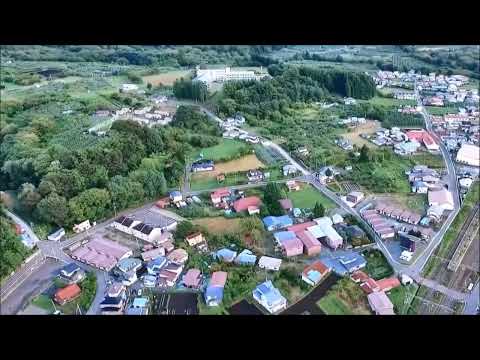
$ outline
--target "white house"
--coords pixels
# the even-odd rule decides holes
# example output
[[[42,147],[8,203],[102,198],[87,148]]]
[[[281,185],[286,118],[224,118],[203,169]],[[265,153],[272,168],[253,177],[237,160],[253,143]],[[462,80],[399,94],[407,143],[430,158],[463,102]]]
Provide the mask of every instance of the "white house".
[[[121,90],[124,92],[138,91],[138,85],[134,84],[122,84]]]
[[[53,241],[57,241],[61,240],[62,237],[65,236],[65,232],[64,228],[61,228],[59,229],[47,236],[47,239]]]
[[[86,220],[80,223],[81,224],[76,224],[73,226],[73,230],[75,233],[79,233],[87,230],[91,228],[91,225],[89,220]]]
[[[265,256],[261,256],[259,260],[258,265],[260,268],[268,270],[277,271],[279,270],[281,265],[282,261],[281,259]]]
[[[278,289],[274,287],[271,281],[266,281],[255,288],[252,293],[254,299],[266,309],[270,314],[276,313],[287,308],[287,304],[286,298],[282,296]]]

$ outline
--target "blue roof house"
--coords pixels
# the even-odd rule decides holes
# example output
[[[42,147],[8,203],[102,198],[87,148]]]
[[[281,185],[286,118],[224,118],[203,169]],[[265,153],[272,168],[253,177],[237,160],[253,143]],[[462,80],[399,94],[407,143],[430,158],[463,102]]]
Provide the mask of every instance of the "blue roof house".
[[[236,263],[242,265],[255,265],[257,257],[250,251],[250,250],[246,249],[239,254],[235,260]]]
[[[166,257],[160,256],[159,257],[152,260],[147,264],[147,270],[148,274],[155,275],[166,265],[167,261]]]
[[[280,244],[287,240],[294,239],[296,238],[296,234],[292,231],[280,231],[273,234],[273,235],[278,244]]]
[[[169,194],[171,200],[174,202],[182,201],[183,197],[182,198],[182,193],[179,191],[171,191]]]
[[[349,273],[351,273],[365,267],[366,265],[366,261],[361,254],[353,253],[352,251],[352,253],[345,255],[342,256],[338,258],[340,262],[345,268]]]
[[[223,287],[215,286],[208,286],[205,292],[205,301],[208,306],[217,306],[221,303],[223,298],[224,289]]]
[[[287,227],[293,225],[293,221],[288,215],[284,215],[282,216],[268,216],[263,219],[263,222],[267,230],[270,231],[286,228]]]
[[[272,281],[266,281],[259,285],[253,290],[252,294],[255,300],[265,308],[270,314],[276,313],[286,308],[287,302],[284,296],[282,296],[278,289],[274,287]]]
[[[71,277],[73,276],[75,272],[76,272],[81,269],[80,268],[77,264],[73,263],[70,263],[62,268],[61,271],[61,275],[65,276],[66,277]]]
[[[226,248],[224,248],[219,250],[215,253],[215,257],[220,260],[226,262],[230,263],[231,262],[236,258],[237,254],[237,252],[231,250]]]

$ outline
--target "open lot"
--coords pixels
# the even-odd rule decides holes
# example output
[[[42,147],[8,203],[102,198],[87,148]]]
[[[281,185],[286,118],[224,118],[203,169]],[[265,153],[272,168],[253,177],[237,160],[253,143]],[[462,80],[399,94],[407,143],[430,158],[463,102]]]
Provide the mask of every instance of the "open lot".
[[[360,134],[371,134],[375,133],[377,129],[381,127],[379,121],[373,120],[367,120],[366,123],[350,129],[349,132],[342,134],[342,138],[349,140],[353,144],[361,147],[365,145],[370,148],[375,148],[378,146],[371,142],[361,137]]]
[[[293,191],[288,193],[288,197],[293,203],[294,207],[303,208],[313,208],[316,202],[318,202],[324,206],[326,210],[334,207],[334,205],[329,199],[325,197],[318,191],[308,184],[302,184],[301,190],[297,191]]]
[[[419,285],[415,283],[405,286],[400,286],[391,290],[387,292],[387,295],[392,302],[394,306],[394,310],[395,314],[400,315],[407,315],[408,311],[418,289]]]
[[[363,254],[367,262],[366,268],[365,269],[368,274],[375,280],[379,280],[384,278],[393,275],[393,269],[383,254],[378,250],[366,250]]]
[[[392,98],[386,97],[376,96],[371,99],[367,101],[373,105],[377,105],[389,107],[398,107],[402,105],[416,105],[416,101],[412,100],[403,100]]]
[[[212,217],[210,218],[202,218],[194,219],[192,222],[195,224],[203,226],[208,229],[209,232],[219,234],[232,232],[236,232],[239,228],[240,223],[241,219],[239,218],[228,219],[223,217]]]
[[[368,307],[366,297],[358,284],[353,283],[350,279],[346,279],[342,280],[343,284],[348,284],[359,297],[359,300],[357,304],[353,304],[351,300],[347,300],[344,295],[339,294],[339,289],[334,288],[341,283],[339,282],[323,297],[318,301],[316,303],[320,310],[327,315],[370,315],[371,313]]]
[[[161,84],[170,86],[178,79],[185,77],[190,73],[190,71],[182,70],[176,70],[163,73],[151,75],[143,76],[142,79],[145,84],[150,83],[154,86],[157,86]]]
[[[194,157],[197,158],[203,153],[203,158],[215,161],[219,161],[222,159],[231,157],[235,156],[238,152],[248,146],[246,143],[238,140],[226,139],[222,139],[219,144],[211,147],[205,148],[195,154]]]

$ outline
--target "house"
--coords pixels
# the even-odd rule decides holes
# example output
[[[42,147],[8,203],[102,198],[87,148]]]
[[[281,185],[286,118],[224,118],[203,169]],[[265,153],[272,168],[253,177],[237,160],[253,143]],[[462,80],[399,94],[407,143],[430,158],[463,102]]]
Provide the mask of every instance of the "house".
[[[296,235],[298,239],[302,242],[304,247],[304,251],[307,256],[312,256],[320,254],[321,250],[321,243],[309,232],[304,230],[302,231],[296,232]]]
[[[361,254],[355,253],[356,252],[351,252],[349,253],[338,257],[338,260],[349,273],[352,273],[365,267],[366,265],[366,261]]]
[[[130,92],[137,91],[138,89],[138,85],[134,84],[130,84],[127,83],[123,84],[122,83],[121,90],[123,92]]]
[[[134,220],[133,218],[125,216],[120,216],[119,218],[115,219],[111,226],[116,229],[120,231],[131,235],[132,233],[132,227],[140,222]]]
[[[281,244],[282,250],[285,255],[285,256],[290,257],[300,255],[303,253],[303,244],[300,239],[296,238],[284,240]]]
[[[289,180],[291,181],[287,181],[286,184],[289,191],[299,191],[300,189],[300,185],[294,180]]]
[[[421,193],[423,194],[428,192],[428,186],[425,182],[421,181],[414,181],[412,185],[412,192],[417,193]]]
[[[473,182],[473,180],[471,178],[467,177],[465,178],[463,178],[459,179],[459,183],[460,187],[464,188],[465,189],[469,189],[471,186]]]
[[[225,175],[224,173],[221,173],[217,175],[216,178],[217,182],[221,182],[225,181],[226,176]]]
[[[142,252],[141,256],[143,260],[143,261],[147,262],[155,259],[161,256],[165,256],[165,248],[161,247],[153,249],[143,252]]]
[[[133,301],[133,302],[130,308],[126,310],[126,315],[147,315],[148,313],[148,306],[149,302],[148,298],[142,297],[136,297]]]
[[[394,315],[393,307],[392,303],[384,292],[380,291],[381,292],[373,292],[367,296],[369,304],[373,312],[377,315]]]
[[[214,162],[215,161],[209,160],[201,160],[193,163],[192,162],[191,168],[192,172],[196,173],[197,172],[212,171],[215,169]]]
[[[56,301],[59,305],[63,305],[75,299],[80,296],[81,292],[81,288],[76,284],[70,284],[60,289],[55,293],[54,297],[55,303]]]
[[[438,151],[439,149],[439,145],[434,141],[432,137],[426,130],[422,129],[420,130],[411,130],[407,132],[406,131],[406,135],[410,141],[419,143],[422,142],[427,149],[433,151]]]
[[[147,263],[147,270],[148,274],[153,275],[154,275],[158,274],[161,270],[167,263],[167,260],[164,256],[160,256],[156,258],[151,260]]]
[[[185,287],[194,289],[198,289],[200,284],[201,278],[201,273],[199,269],[192,268],[187,271],[187,272],[183,277],[182,281]]]
[[[155,287],[157,283],[157,279],[156,275],[144,275],[143,277],[143,281],[144,287],[149,288],[153,288]]]
[[[55,231],[47,236],[47,239],[53,241],[60,241],[65,234],[65,230],[64,228],[60,228]]]
[[[454,204],[453,197],[451,192],[445,188],[442,188],[442,189],[434,191],[430,190],[428,193],[428,200],[429,206],[437,205],[443,207],[445,211],[446,210],[453,210],[454,208]]]
[[[190,246],[196,246],[205,242],[205,239],[202,233],[201,232],[197,232],[192,234],[191,234],[186,237],[185,240],[188,244]]]
[[[363,192],[355,191],[353,191],[349,193],[346,198],[347,201],[353,204],[356,204],[363,200],[365,196]]]
[[[259,214],[260,212],[260,208],[257,206],[249,206],[247,209],[248,214],[250,215]]]
[[[336,231],[333,227],[333,221],[328,217],[322,217],[314,220],[317,224],[316,226],[310,227],[307,229],[316,239],[325,241],[330,248],[336,249],[343,245],[343,239]]]
[[[212,192],[210,196],[213,206],[217,208],[221,207],[225,207],[227,205],[226,202],[230,197],[231,195],[231,191],[227,188],[223,188],[221,189],[217,189],[216,191]]]
[[[171,192],[170,192],[169,196],[172,202],[175,203],[182,201],[183,199],[182,193],[179,191],[173,191]]]
[[[427,217],[428,217],[437,222],[441,219],[445,210],[441,205],[431,205],[427,210]]]
[[[250,183],[253,182],[257,182],[262,181],[265,177],[263,172],[259,170],[255,169],[253,170],[249,170],[247,173],[248,182]]]
[[[286,177],[291,175],[295,175],[298,171],[298,169],[293,165],[289,164],[282,166],[283,175]]]
[[[329,273],[331,269],[330,269],[324,264],[320,261],[315,261],[304,269],[302,273],[302,280],[308,284],[314,286],[318,284],[322,278],[323,278]]]
[[[309,150],[305,147],[299,147],[296,151],[298,155],[305,157],[309,155]]]
[[[222,248],[215,253],[216,258],[224,262],[230,263],[234,261],[234,260],[237,256],[237,252],[234,251],[226,248]]]
[[[288,211],[286,212],[292,211],[293,207],[292,201],[289,199],[281,199],[279,200],[278,200],[283,210]]]
[[[179,265],[183,265],[188,259],[188,254],[186,250],[179,248],[174,250],[167,256],[168,260],[173,263]]]
[[[265,256],[261,256],[259,260],[258,265],[260,268],[268,270],[277,271],[279,270],[281,265],[282,261],[281,259]]]
[[[159,199],[155,204],[158,208],[163,209],[169,206],[171,201],[172,200],[168,197],[164,197],[164,198]]]
[[[254,299],[261,305],[270,313],[273,314],[285,309],[286,309],[287,305],[287,301],[281,294],[278,289],[274,287],[271,281],[266,281],[255,288],[252,293]]]
[[[394,145],[394,151],[396,154],[403,155],[410,155],[416,152],[420,146],[420,144],[416,141],[407,141],[409,142],[404,142],[398,143]]]
[[[399,279],[396,277],[392,277],[390,278],[385,278],[377,281],[377,283],[381,290],[386,292],[401,285]]]
[[[305,230],[307,230],[309,227],[314,226],[317,224],[315,221],[310,221],[306,222],[293,225],[288,227],[287,230],[296,233]]]
[[[402,285],[406,286],[412,284],[413,284],[413,279],[409,276],[405,274],[401,274],[401,281]]]
[[[172,242],[171,241],[167,241],[163,243],[162,242],[161,247],[165,249],[165,251],[167,254],[174,250],[174,246]]]
[[[183,265],[177,264],[171,262],[160,270],[158,274],[157,285],[159,287],[173,287],[178,279],[183,269]]]
[[[81,224],[76,224],[73,226],[73,230],[75,233],[79,233],[87,230],[91,228],[90,221],[88,220],[86,220],[80,223]]]
[[[236,263],[240,265],[249,265],[254,266],[256,262],[257,257],[249,250],[247,249],[245,249],[236,257],[235,262]]]
[[[343,217],[339,214],[335,214],[331,217],[332,219],[333,224],[339,224],[344,222],[344,221]]]
[[[122,284],[118,282],[114,282],[107,290],[107,296],[110,297],[115,297],[113,298],[120,297],[125,291],[126,287]]]
[[[376,292],[381,291],[381,289],[377,281],[369,277],[359,286],[363,289],[366,294],[370,294]]]
[[[77,283],[81,281],[85,278],[85,273],[78,265],[74,263],[70,263],[62,268],[60,271],[59,277],[64,280],[71,284],[73,283]]]
[[[142,261],[136,258],[125,258],[120,260],[117,264],[117,268],[121,273],[136,272],[142,265]]]
[[[286,228],[287,227],[293,225],[293,221],[288,215],[285,215],[281,216],[268,216],[262,219],[266,229],[269,231],[277,230]]]
[[[259,197],[255,196],[252,196],[243,198],[240,199],[235,201],[233,205],[234,210],[237,212],[247,211],[249,207],[251,208],[253,207],[258,208],[260,207],[262,203]]]
[[[355,283],[364,283],[369,277],[367,274],[360,270],[356,270],[358,271],[353,272],[350,277]]]
[[[456,156],[456,161],[460,163],[469,165],[471,166],[480,167],[480,147],[476,145],[468,144],[463,143]]]
[[[205,301],[208,306],[218,306],[221,302],[223,298],[223,290],[227,279],[228,273],[222,271],[218,271],[213,273],[208,286],[205,293]]]
[[[279,246],[283,241],[288,240],[294,239],[296,238],[296,234],[294,232],[290,231],[280,231],[273,234],[274,238]]]

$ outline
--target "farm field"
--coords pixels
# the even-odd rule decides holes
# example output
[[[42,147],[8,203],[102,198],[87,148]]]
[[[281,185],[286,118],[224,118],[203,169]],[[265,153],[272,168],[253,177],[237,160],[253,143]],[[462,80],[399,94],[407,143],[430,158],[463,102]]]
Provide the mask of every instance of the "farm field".
[[[395,314],[400,315],[406,315],[408,311],[416,293],[420,285],[414,283],[407,286],[400,286],[391,290],[386,293],[389,298],[394,306],[394,310]]]
[[[430,153],[427,151],[421,151],[409,157],[415,164],[421,165],[425,165],[431,168],[433,168],[440,169],[445,167],[445,164],[443,159],[441,155],[434,154]]]
[[[143,76],[142,79],[145,84],[151,83],[153,86],[157,86],[161,84],[164,85],[171,86],[176,80],[186,76],[191,73],[191,71],[183,70],[176,70],[163,73],[151,75]]]
[[[288,197],[293,203],[294,207],[303,208],[313,208],[317,201],[324,206],[326,210],[333,208],[334,204],[327,198],[323,196],[320,192],[315,189],[310,185],[303,185],[300,191],[293,191],[288,193]]]
[[[430,115],[436,115],[453,114],[457,114],[458,112],[458,108],[453,106],[443,107],[429,106],[425,106],[425,108]]]
[[[239,230],[241,218],[236,218],[230,219],[222,217],[210,217],[208,218],[198,218],[191,221],[195,224],[202,226],[208,229],[209,232],[217,234],[221,234],[235,232]]]
[[[361,147],[365,145],[370,148],[375,148],[378,146],[371,142],[361,137],[360,134],[371,134],[375,133],[377,129],[381,127],[379,121],[373,120],[367,120],[366,123],[356,127],[352,129],[349,132],[342,134],[342,138],[349,140],[353,144]]]
[[[219,161],[226,158],[230,158],[234,156],[242,150],[247,147],[246,143],[241,141],[229,139],[222,139],[219,144],[211,147],[205,148],[198,152],[194,154],[194,158],[200,157],[200,154],[203,154],[203,158],[215,161]]]
[[[416,105],[416,101],[412,100],[403,100],[386,97],[376,96],[371,99],[367,101],[364,101],[374,105],[378,105],[388,107],[398,107],[402,105]]]

